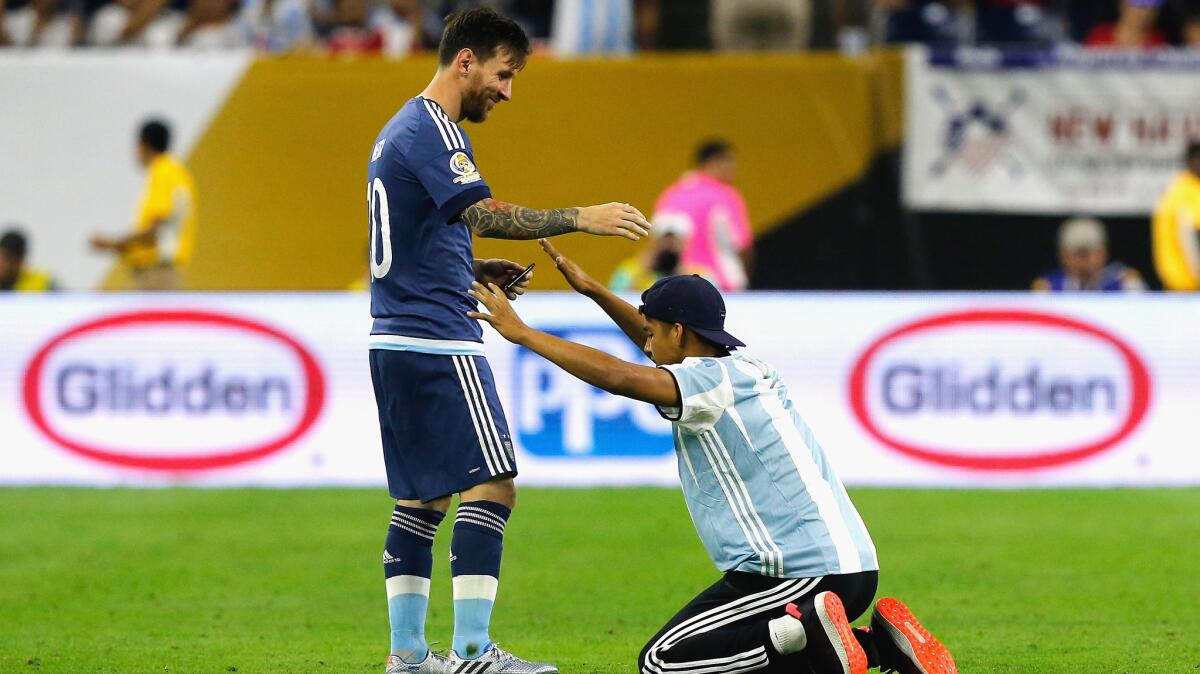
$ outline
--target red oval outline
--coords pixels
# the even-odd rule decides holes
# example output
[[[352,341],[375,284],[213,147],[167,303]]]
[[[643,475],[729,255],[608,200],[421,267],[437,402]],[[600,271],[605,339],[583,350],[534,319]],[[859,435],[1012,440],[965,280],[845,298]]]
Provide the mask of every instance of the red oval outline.
[[[245,318],[203,310],[141,310],[113,314],[77,325],[47,342],[30,361],[24,376],[24,403],[28,414],[38,429],[51,440],[69,451],[94,460],[125,467],[167,471],[197,471],[228,467],[262,458],[279,451],[306,433],[316,421],[324,405],[325,385],[323,373],[311,353],[292,337],[270,326]],[[61,435],[48,423],[40,407],[41,372],[50,353],[65,342],[90,332],[141,324],[158,324],[162,323],[205,324],[237,329],[268,336],[282,342],[296,353],[300,359],[305,377],[307,394],[305,407],[299,421],[293,429],[279,437],[243,450],[210,454],[189,454],[173,456],[139,456],[89,447]]]
[[[1123,341],[1111,333],[1078,320],[1058,315],[1023,309],[1005,310],[967,310],[950,312],[904,324],[876,339],[856,361],[851,374],[849,392],[851,406],[860,424],[877,441],[908,456],[940,465],[984,471],[1012,471],[1042,469],[1082,460],[1097,454],[1125,439],[1142,421],[1149,407],[1151,394],[1149,373],[1142,359]],[[1111,434],[1092,442],[1049,453],[1032,455],[1009,452],[987,456],[968,456],[927,449],[888,436],[874,424],[867,409],[866,394],[866,376],[868,367],[875,354],[888,342],[919,331],[957,325],[980,323],[1031,324],[1079,332],[1098,338],[1119,351],[1130,373],[1131,387],[1131,405],[1125,422]]]

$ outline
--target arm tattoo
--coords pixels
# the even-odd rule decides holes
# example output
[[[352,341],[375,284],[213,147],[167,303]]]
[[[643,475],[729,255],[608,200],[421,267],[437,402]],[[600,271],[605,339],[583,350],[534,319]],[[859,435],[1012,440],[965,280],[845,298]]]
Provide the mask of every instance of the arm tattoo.
[[[461,218],[479,237],[527,240],[558,235],[578,230],[578,208],[533,209],[489,198],[469,206],[461,213]]]

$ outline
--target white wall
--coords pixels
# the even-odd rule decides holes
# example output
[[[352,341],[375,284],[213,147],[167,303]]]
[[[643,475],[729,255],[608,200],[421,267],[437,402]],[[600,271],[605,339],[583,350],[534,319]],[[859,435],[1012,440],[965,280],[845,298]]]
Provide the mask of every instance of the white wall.
[[[155,116],[170,123],[174,135],[172,151],[185,159],[249,64],[249,54],[156,54],[151,59],[140,53],[96,54],[33,54],[18,52],[0,54],[0,225],[19,223],[31,237],[31,264],[48,268],[69,289],[95,289],[112,266],[112,257],[89,252],[86,241],[93,232],[116,234],[130,231],[145,178],[134,153],[136,134],[143,120]]]

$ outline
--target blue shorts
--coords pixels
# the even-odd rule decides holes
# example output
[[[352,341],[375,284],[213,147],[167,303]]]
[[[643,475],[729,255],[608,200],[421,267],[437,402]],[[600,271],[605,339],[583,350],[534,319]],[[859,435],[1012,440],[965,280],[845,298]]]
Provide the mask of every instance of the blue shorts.
[[[494,380],[486,359],[482,356],[429,354],[411,351],[371,349],[369,359],[380,423],[384,456],[390,494],[394,499],[428,501],[461,492],[500,476],[515,476],[517,469],[507,422],[496,393]]]

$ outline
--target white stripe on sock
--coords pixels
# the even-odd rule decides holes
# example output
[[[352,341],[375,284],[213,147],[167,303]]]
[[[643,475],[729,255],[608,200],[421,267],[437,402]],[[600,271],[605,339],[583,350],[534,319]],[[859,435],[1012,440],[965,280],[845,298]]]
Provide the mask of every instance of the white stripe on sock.
[[[477,506],[461,505],[458,510],[458,514],[468,514],[481,517],[492,522],[502,528],[506,526],[506,520],[493,512]]]
[[[497,532],[503,536],[504,532],[504,529],[484,520],[478,519],[468,515],[466,516],[461,515],[455,520],[458,522],[473,524],[474,525],[491,529]]]
[[[387,595],[389,599],[402,594],[415,594],[425,596],[429,596],[430,586],[430,579],[417,576],[407,575],[388,577],[385,582],[386,583]]]
[[[391,521],[391,525],[425,539],[433,541],[435,537],[434,535],[419,529],[406,522],[393,518]]]
[[[398,518],[411,524],[417,528],[421,529],[432,535],[436,534],[437,526],[410,514],[395,510],[393,510],[392,519],[394,522]]]
[[[453,588],[453,600],[483,599],[494,602],[497,594],[498,584],[498,579],[492,576],[484,575],[463,575],[452,578]]]

